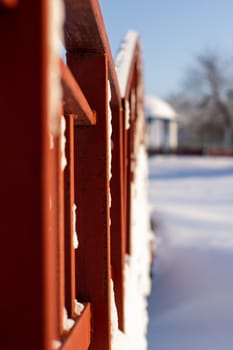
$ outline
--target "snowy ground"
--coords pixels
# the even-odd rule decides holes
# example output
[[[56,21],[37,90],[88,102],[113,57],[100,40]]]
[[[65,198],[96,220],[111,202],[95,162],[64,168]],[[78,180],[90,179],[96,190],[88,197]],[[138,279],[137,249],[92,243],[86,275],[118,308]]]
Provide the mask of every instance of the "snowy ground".
[[[227,158],[158,156],[150,159],[150,184],[149,193],[153,216],[157,226],[156,230],[160,243],[154,263],[153,269],[154,273],[152,291],[149,301],[149,315],[150,319],[148,331],[149,350],[233,350],[233,159]]]

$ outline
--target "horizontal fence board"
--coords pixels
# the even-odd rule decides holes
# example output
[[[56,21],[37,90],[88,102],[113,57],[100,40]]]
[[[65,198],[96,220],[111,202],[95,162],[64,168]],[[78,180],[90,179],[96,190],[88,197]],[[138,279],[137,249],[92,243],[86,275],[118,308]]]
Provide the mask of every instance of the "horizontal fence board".
[[[63,106],[65,115],[73,114],[74,121],[75,125],[96,125],[96,112],[92,110],[87,101],[77,82],[72,75],[67,66],[61,61],[60,62],[61,73],[63,92]]]

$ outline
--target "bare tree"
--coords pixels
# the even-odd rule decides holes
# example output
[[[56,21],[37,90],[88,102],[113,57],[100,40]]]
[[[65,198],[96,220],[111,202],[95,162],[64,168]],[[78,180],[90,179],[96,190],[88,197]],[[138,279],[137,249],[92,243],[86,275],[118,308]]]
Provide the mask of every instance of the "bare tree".
[[[205,137],[207,135],[211,135],[214,137],[222,138],[222,144],[226,147],[232,146],[233,138],[233,65],[233,60],[224,60],[221,56],[216,53],[211,52],[207,52],[197,57],[194,67],[189,70],[184,81],[184,91],[182,95],[174,96],[169,100],[181,115],[186,115],[187,120],[189,127],[193,128],[193,131],[199,133],[199,136]]]

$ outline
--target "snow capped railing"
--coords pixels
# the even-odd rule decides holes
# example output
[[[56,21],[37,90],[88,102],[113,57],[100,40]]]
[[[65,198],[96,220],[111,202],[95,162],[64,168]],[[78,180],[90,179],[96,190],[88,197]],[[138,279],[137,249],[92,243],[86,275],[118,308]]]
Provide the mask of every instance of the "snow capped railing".
[[[121,349],[123,344],[123,348],[128,349],[147,349],[146,333],[148,317],[147,314],[147,297],[150,290],[150,283],[149,272],[151,261],[151,234],[149,226],[149,213],[147,199],[147,159],[144,139],[145,123],[143,100],[142,71],[141,60],[140,42],[138,34],[133,31],[129,31],[124,38],[119,48],[115,63],[119,83],[123,106],[124,133],[123,144],[126,168],[124,185],[125,201],[127,203],[126,210],[126,252],[124,265],[125,275],[125,338],[119,337],[116,349]]]
[[[130,83],[130,74],[132,74],[132,70],[134,66],[134,62],[136,55],[137,45],[139,44],[138,35],[137,33],[133,31],[129,31],[125,36],[120,45],[115,61],[115,65],[119,83],[120,87],[120,88],[121,97],[126,97],[128,84]]]
[[[126,36],[115,64],[113,60],[99,5],[97,0],[53,0],[47,8],[45,0],[40,0],[36,9],[28,2],[18,2],[19,6],[7,13],[0,6],[0,32],[3,36],[2,47],[4,54],[0,58],[4,64],[0,65],[1,81],[1,112],[8,117],[3,119],[3,145],[1,149],[4,169],[0,176],[7,190],[3,194],[3,203],[7,203],[1,224],[3,234],[2,247],[11,247],[14,253],[9,260],[9,249],[2,249],[0,269],[3,279],[4,297],[0,304],[0,324],[4,334],[12,335],[1,339],[2,349],[14,349],[21,343],[25,350],[49,350],[61,348],[65,350],[97,350],[146,349],[145,331],[146,319],[146,298],[149,283],[149,234],[146,211],[141,221],[139,214],[146,210],[144,184],[146,173],[144,153],[144,119],[140,43],[136,32],[129,32]],[[56,51],[57,38],[61,36],[64,17],[64,44],[67,54],[67,65],[60,61]],[[6,72],[4,68],[8,62],[16,67],[10,72]],[[13,328],[8,316],[17,321],[17,327]],[[13,62],[14,50],[18,52],[18,59]],[[9,274],[4,261],[9,261]],[[30,53],[30,59],[25,53],[25,47]],[[15,305],[15,290],[19,296]],[[7,289],[9,275],[14,276],[10,281]],[[14,213],[16,220],[12,220],[12,207]],[[17,104],[12,104],[12,95]],[[12,42],[6,41],[9,35]]]

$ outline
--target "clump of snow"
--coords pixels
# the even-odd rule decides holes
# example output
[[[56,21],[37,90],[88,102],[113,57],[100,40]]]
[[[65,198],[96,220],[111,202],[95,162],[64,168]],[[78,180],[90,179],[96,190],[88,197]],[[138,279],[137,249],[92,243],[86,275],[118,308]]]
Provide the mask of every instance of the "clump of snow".
[[[112,341],[112,350],[129,350],[134,348],[130,345],[130,344],[129,340],[126,335],[126,334],[122,332],[122,331],[118,329],[113,340]]]
[[[150,221],[149,217],[150,212],[147,197],[147,190],[148,168],[145,144],[139,143],[137,146],[137,160],[135,163],[135,179],[132,185],[132,210],[131,214],[132,218],[131,235],[132,240],[131,255],[126,255],[125,260],[124,280],[125,298],[125,333],[122,333],[117,327],[116,316],[114,310],[112,317],[113,322],[112,329],[113,329],[112,346],[113,350],[147,350],[147,327],[148,321],[147,302],[147,298],[150,292],[151,285],[150,272],[152,249],[152,234],[150,228]],[[111,284],[111,297],[113,294],[113,287]],[[114,300],[112,296],[111,303],[113,304]],[[111,309],[115,310],[114,304]]]
[[[62,345],[62,343],[58,340],[53,340],[52,343],[52,348],[55,350],[59,349]]]
[[[111,208],[112,201],[111,192],[109,189],[109,208]]]
[[[111,335],[112,339],[114,338],[117,332],[118,328],[118,315],[115,300],[114,286],[112,278],[110,281],[110,289],[111,307]]]
[[[124,108],[125,112],[125,128],[127,131],[130,127],[130,105],[128,100],[125,100],[125,110]]]
[[[136,94],[135,89],[132,89],[130,96],[130,103],[132,111],[132,113],[131,111],[132,115],[135,115],[136,107]]]
[[[132,252],[130,256],[126,256],[125,269],[125,306],[126,334],[129,342],[131,345],[130,349],[143,350],[147,350],[147,342],[146,337],[148,320],[147,307],[147,297],[150,292],[151,284],[150,277],[151,253],[151,236],[149,214],[149,207],[147,199],[147,177],[148,171],[146,150],[144,144],[140,144],[138,147],[137,160],[135,167],[135,180],[132,189],[132,213],[131,211],[132,221],[131,233],[132,237]]]
[[[147,350],[146,334],[147,324],[148,322],[146,296],[147,296],[144,292],[140,280],[140,274],[138,271],[138,263],[137,259],[128,256],[128,261],[125,265],[125,331],[130,347],[129,349],[142,350]]]
[[[66,153],[65,155],[66,139],[65,133],[66,129],[66,121],[64,116],[62,116],[61,121],[61,165],[63,172],[67,164]]]
[[[60,42],[64,43],[63,42],[64,5],[63,0],[52,0],[48,2],[48,17],[49,17],[47,21],[48,25],[48,33],[47,37],[48,43],[48,76],[48,113],[49,117],[48,124],[49,133],[50,133],[54,136],[58,136],[59,132],[59,106],[62,99],[62,90],[60,78],[60,65],[59,60],[61,47]]]
[[[74,249],[77,249],[79,244],[78,240],[78,236],[76,230],[76,212],[77,208],[76,204],[73,204],[73,245]]]
[[[112,350],[128,350],[133,349],[130,345],[129,340],[126,335],[126,334],[119,330],[118,325],[118,317],[116,305],[115,301],[114,286],[113,280],[111,278],[110,283],[110,288],[111,308],[111,344]]]
[[[64,331],[68,332],[69,331],[70,331],[73,326],[74,326],[75,322],[73,319],[69,318],[68,319],[68,314],[66,309],[64,306],[63,315],[63,327]]]
[[[74,302],[75,302],[75,306],[74,311],[77,316],[80,316],[83,311],[85,306],[81,303],[79,302],[75,299]]]
[[[134,52],[138,38],[138,34],[135,31],[129,30],[122,41],[115,60],[115,65],[119,83],[121,95],[122,97],[126,97],[125,96],[130,70],[130,68]]]

